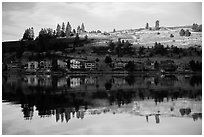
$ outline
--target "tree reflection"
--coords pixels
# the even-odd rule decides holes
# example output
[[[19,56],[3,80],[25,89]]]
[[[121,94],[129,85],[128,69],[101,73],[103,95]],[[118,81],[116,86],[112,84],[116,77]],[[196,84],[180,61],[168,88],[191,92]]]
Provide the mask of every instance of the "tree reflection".
[[[182,108],[179,110],[181,115],[184,116],[185,115],[189,115],[191,113],[191,109],[189,108]]]
[[[189,84],[190,82],[190,85],[194,87],[199,85],[202,84],[202,76],[200,75],[201,76],[195,75],[197,76],[192,76],[190,79]]]
[[[125,77],[126,82],[127,80],[128,85],[131,85],[129,86],[134,85],[135,81],[135,77],[132,75],[127,75],[129,76]]]
[[[163,102],[166,97],[168,102],[170,100],[175,100],[181,98],[202,99],[202,91],[201,87],[195,85],[201,85],[202,81],[200,76],[192,76],[191,79],[184,81],[178,81],[181,80],[176,77],[172,76],[168,76],[165,78],[161,78],[157,76],[136,76],[130,75],[126,77],[122,76],[115,77],[113,76],[106,78],[97,76],[96,80],[90,76],[86,80],[85,76],[81,77],[78,75],[76,84],[80,84],[79,86],[72,88],[70,85],[72,77],[60,77],[54,76],[51,78],[42,78],[45,76],[41,76],[40,85],[30,84],[24,81],[24,78],[15,82],[9,79],[14,77],[5,78],[2,85],[3,89],[2,94],[2,99],[5,101],[12,102],[17,104],[21,104],[22,112],[25,119],[32,119],[34,111],[38,112],[38,116],[43,118],[48,116],[55,115],[56,117],[56,121],[67,122],[72,118],[83,119],[87,109],[95,107],[99,107],[101,106],[92,100],[100,99],[110,106],[116,104],[118,105],[121,109],[123,105],[131,103],[134,100],[144,100],[153,99],[156,104]],[[181,115],[191,115],[191,108],[181,108],[179,111]],[[185,83],[183,85],[177,88],[174,83],[174,87],[169,87],[168,83],[172,84],[171,81],[177,82],[177,81]],[[159,115],[154,117],[159,124]],[[40,79],[36,76],[29,76],[28,78],[33,78]],[[201,116],[198,115],[192,115],[194,119]],[[150,81],[150,85],[147,87],[146,81]],[[162,84],[162,80],[166,81],[167,84]],[[169,108],[169,110],[174,111],[174,108]],[[33,81],[39,82],[37,79]],[[34,105],[37,108],[34,110]],[[119,86],[114,85],[117,83]],[[195,88],[190,88],[193,86]]]
[[[109,81],[105,83],[105,89],[107,90],[111,90],[112,85],[111,81]]]

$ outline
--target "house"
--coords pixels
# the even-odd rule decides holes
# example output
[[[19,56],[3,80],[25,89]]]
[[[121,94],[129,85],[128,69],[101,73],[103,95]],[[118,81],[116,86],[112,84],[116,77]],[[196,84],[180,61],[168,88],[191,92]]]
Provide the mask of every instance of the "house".
[[[73,88],[77,87],[81,85],[81,81],[80,77],[76,77],[74,78],[70,78],[70,87]]]
[[[94,77],[86,77],[84,80],[84,82],[86,85],[89,84],[96,84],[96,78]]]
[[[24,79],[25,84],[26,84],[30,86],[37,86],[38,84],[38,77],[35,75],[26,75]]]
[[[112,69],[117,70],[124,70],[126,65],[129,63],[125,61],[117,61],[115,62],[114,63],[114,68]]]
[[[47,59],[43,59],[45,60],[41,60],[39,64],[39,68],[41,71],[45,71],[50,72],[52,68],[52,61]]]
[[[70,62],[70,69],[80,69],[81,68],[81,64],[80,61],[79,61],[75,59],[71,59]]]
[[[80,70],[84,68],[86,60],[80,59],[71,59],[70,62],[70,69],[73,70]]]
[[[177,71],[182,72],[190,72],[191,70],[189,64],[184,64],[182,63],[178,65]]]
[[[7,69],[10,70],[15,70],[20,69],[20,65],[21,66],[19,62],[13,61],[9,62],[11,63],[7,63]]]
[[[38,70],[39,64],[37,61],[28,61],[27,64],[25,64],[24,70],[25,68],[27,72],[36,72]]]
[[[50,75],[42,75],[38,76],[38,86],[45,87],[51,87],[52,85],[52,79]]]
[[[88,70],[93,70],[97,69],[97,65],[96,65],[95,61],[86,61],[85,64],[85,69]]]

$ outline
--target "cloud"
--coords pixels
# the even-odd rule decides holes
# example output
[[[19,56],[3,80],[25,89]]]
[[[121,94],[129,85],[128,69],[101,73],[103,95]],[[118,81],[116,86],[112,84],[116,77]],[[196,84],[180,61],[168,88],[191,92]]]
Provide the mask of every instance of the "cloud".
[[[143,3],[125,2],[120,2],[116,3],[112,2],[101,3],[87,2],[71,2],[73,3],[50,2],[22,3],[24,2],[12,3],[14,2],[6,3],[4,1],[2,14],[3,40],[7,39],[6,37],[10,34],[16,35],[16,38],[13,40],[21,38],[25,29],[29,27],[34,27],[36,37],[41,28],[48,27],[55,29],[58,23],[60,23],[69,21],[74,29],[83,22],[88,30],[93,30],[100,29],[104,31],[111,30],[114,28],[118,29],[142,27],[149,21],[152,25],[158,18],[165,25],[171,24],[176,25],[180,24],[181,25],[185,23],[188,24],[194,21],[202,22],[201,15],[202,3],[154,3],[147,2]]]

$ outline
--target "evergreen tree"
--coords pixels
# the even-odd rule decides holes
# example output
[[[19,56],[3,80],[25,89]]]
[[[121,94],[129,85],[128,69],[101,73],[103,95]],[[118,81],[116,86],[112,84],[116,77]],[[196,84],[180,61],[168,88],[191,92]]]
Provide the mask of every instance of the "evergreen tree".
[[[116,52],[119,58],[121,55],[122,50],[121,47],[122,49],[122,44],[120,38],[119,38],[117,43],[116,44]]]
[[[109,43],[110,44],[108,44],[110,48],[111,51],[114,51],[115,47],[115,45],[111,39]]]
[[[65,32],[65,25],[63,21],[62,26],[62,32],[66,33]]]
[[[75,47],[78,45],[79,41],[79,36],[77,32],[75,39],[74,40],[73,49],[73,53],[75,51]]]
[[[77,28],[77,32],[78,34],[81,33],[81,29],[79,25]]]
[[[84,37],[86,41],[88,40],[88,36],[86,34],[85,37]]]
[[[149,24],[147,22],[146,25],[145,29],[149,29]]]
[[[99,62],[99,59],[97,57],[95,61],[98,62]]]
[[[157,30],[161,29],[159,27],[159,20],[157,20],[155,24],[155,29]]]
[[[65,37],[66,36],[65,31],[65,25],[63,21],[62,25],[61,32],[60,36],[63,37]]]
[[[131,42],[130,44],[128,40],[126,40],[126,43],[125,41],[123,48],[124,46],[124,50],[126,53],[130,53],[131,51]]]
[[[47,32],[48,36],[53,37],[54,36],[53,29],[49,28],[47,28]]]
[[[84,32],[85,32],[85,27],[83,22],[81,26],[81,31]]]
[[[30,37],[33,41],[34,39],[34,29],[35,28],[31,27],[30,33]]]
[[[26,29],[23,35],[23,40],[28,40],[29,35],[29,31],[30,30]]]
[[[58,23],[56,31],[57,38],[58,37],[62,36],[61,35],[61,27]]]
[[[45,29],[45,27],[43,30],[43,27],[39,33],[39,37],[41,34],[41,37],[46,38],[53,38],[54,37],[54,33],[52,29],[50,28]]]
[[[134,71],[135,67],[135,65],[133,61],[129,61],[125,67],[126,70],[129,71]]]
[[[66,32],[66,37],[68,38],[71,34],[71,26],[69,22],[67,22],[66,30],[65,34]]]
[[[76,30],[74,28],[73,30],[73,34],[76,34]]]
[[[112,62],[112,58],[110,56],[106,56],[105,61],[105,63],[109,63],[108,64]]]

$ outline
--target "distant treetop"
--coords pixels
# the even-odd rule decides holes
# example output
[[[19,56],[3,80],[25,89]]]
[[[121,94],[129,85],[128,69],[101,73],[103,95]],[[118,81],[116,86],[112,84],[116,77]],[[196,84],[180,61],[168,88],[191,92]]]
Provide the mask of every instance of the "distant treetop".
[[[23,35],[23,40],[34,40],[34,31],[33,27],[26,29]]]
[[[192,30],[195,32],[202,32],[202,24],[200,25],[194,23],[192,26]]]

